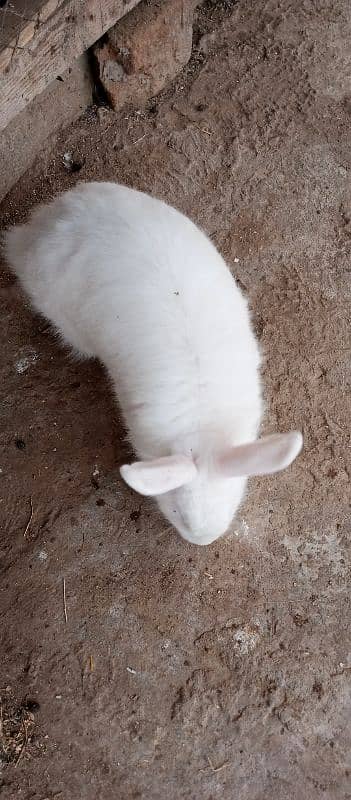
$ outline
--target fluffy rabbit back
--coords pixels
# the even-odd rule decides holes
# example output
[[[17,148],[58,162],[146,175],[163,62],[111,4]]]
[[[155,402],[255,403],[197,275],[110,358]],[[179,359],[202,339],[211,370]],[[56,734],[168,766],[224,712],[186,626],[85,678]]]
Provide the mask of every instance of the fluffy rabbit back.
[[[115,184],[85,184],[60,197],[48,206],[38,209],[26,225],[7,233],[6,255],[37,310],[47,316],[70,345],[83,354],[97,356],[105,363],[115,384],[137,454],[145,458],[168,453],[170,444],[194,431],[213,430],[214,421],[228,432],[228,423],[241,442],[256,435],[261,408],[258,372],[259,358],[257,346],[251,330],[246,302],[214,246],[190,221],[174,209],[146,195]]]

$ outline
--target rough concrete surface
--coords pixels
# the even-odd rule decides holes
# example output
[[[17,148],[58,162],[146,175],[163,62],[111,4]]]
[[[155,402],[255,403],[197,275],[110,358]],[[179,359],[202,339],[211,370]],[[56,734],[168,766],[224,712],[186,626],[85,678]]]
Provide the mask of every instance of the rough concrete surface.
[[[184,544],[158,515],[153,504],[134,495],[119,481],[118,465],[128,454],[109,385],[98,363],[75,363],[56,341],[44,321],[34,316],[7,271],[2,272],[1,451],[1,639],[2,751],[4,800],[112,800],[173,798],[177,800],[344,800],[351,798],[350,715],[350,367],[351,131],[350,56],[351,19],[348,0],[240,0],[205,4],[197,13],[192,61],[174,85],[139,115],[93,109],[61,137],[51,155],[38,160],[1,206],[3,225],[21,218],[37,202],[81,179],[114,179],[156,194],[190,214],[214,239],[249,296],[256,328],[265,354],[266,431],[302,426],[305,438],[304,453],[286,473],[252,481],[249,495],[229,536],[207,549]],[[61,160],[67,149],[82,161],[80,172],[69,172]]]

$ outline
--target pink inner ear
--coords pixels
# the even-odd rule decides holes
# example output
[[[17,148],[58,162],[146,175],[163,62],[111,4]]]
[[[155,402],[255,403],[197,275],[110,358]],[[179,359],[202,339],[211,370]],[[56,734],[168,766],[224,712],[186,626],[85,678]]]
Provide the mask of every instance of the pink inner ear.
[[[218,458],[218,472],[224,477],[246,477],[252,475],[258,475],[271,474],[283,470],[291,464],[300,452],[303,442],[301,433],[297,431],[292,431],[288,433],[268,436],[254,442],[237,446],[232,448]]]
[[[192,459],[182,455],[176,455],[148,461],[136,462],[130,465],[125,465],[120,468],[120,472],[122,477],[129,486],[139,493],[146,496],[153,496],[165,493],[188,483],[196,477],[197,473],[196,467]]]

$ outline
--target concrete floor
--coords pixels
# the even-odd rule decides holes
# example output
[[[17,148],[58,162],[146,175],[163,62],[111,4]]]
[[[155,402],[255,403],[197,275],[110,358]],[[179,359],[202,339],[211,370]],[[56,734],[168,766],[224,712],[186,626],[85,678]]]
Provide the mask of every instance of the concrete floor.
[[[254,480],[230,536],[210,547],[196,549],[169,531],[151,503],[132,494],[119,480],[118,465],[128,452],[103,370],[95,363],[74,364],[42,320],[34,316],[6,269],[0,279],[2,334],[0,433],[1,617],[2,793],[3,800],[131,800],[135,798],[185,800],[344,800],[351,798],[350,715],[350,383],[351,117],[349,0],[241,0],[206,4],[198,13],[192,61],[185,73],[144,113],[90,112],[55,141],[0,207],[2,225],[23,217],[34,204],[81,179],[114,179],[156,194],[184,210],[212,236],[247,293],[265,356],[266,431],[302,426],[305,438],[304,453],[285,474]],[[62,158],[69,151],[82,166],[78,173],[67,173]],[[66,593],[67,624],[64,617],[63,587]]]

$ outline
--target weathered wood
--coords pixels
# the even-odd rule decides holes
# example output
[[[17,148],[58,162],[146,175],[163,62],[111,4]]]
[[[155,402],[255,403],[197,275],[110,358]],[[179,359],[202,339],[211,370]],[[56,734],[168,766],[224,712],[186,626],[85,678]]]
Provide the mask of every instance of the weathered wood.
[[[45,0],[11,0],[6,0],[5,4],[0,7],[0,54],[4,51],[5,47],[9,46],[12,41],[16,40],[20,41],[22,30],[28,26],[30,22],[35,21],[38,17],[41,7],[45,4]]]
[[[96,41],[113,25],[140,2],[140,0],[46,0],[36,12],[35,18],[25,23],[18,33],[0,54],[0,130],[4,129],[11,120],[26,106],[28,102],[45,89],[51,81],[73,63],[75,59]]]
[[[22,176],[31,166],[38,156],[45,161],[47,154],[55,141],[55,136],[61,129],[75,120],[92,101],[92,84],[87,56],[83,53],[62,76],[62,81],[54,81],[39,95],[32,100],[6,127],[0,135],[0,202]],[[60,158],[64,155],[62,150],[55,155]]]

